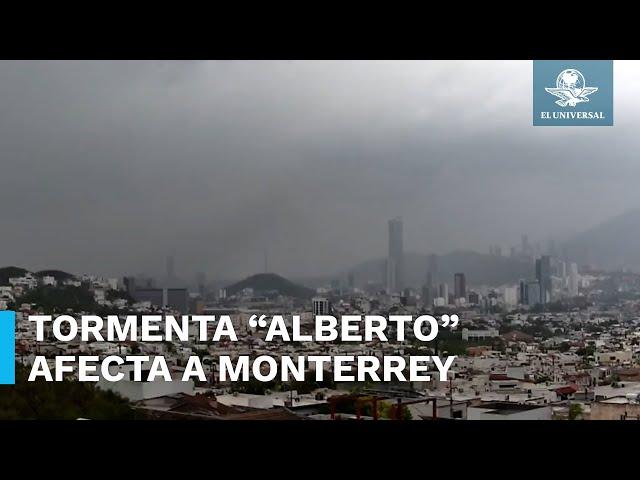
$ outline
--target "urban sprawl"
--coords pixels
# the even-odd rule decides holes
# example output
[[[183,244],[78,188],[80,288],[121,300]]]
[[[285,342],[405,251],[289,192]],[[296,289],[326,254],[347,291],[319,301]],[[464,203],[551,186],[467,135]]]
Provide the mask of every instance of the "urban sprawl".
[[[462,271],[454,274],[448,283],[439,277],[437,257],[432,256],[425,269],[423,285],[406,285],[404,279],[403,223],[400,218],[389,221],[389,250],[383,277],[356,282],[353,275],[310,290],[271,273],[258,274],[228,288],[209,288],[201,275],[197,289],[178,287],[167,281],[162,287],[138,277],[105,278],[89,275],[72,275],[58,271],[30,272],[16,268],[0,285],[0,309],[16,310],[16,363],[29,369],[37,356],[45,356],[53,372],[59,355],[94,355],[98,357],[140,355],[165,357],[173,380],[137,381],[132,364],[113,365],[125,377],[119,382],[95,381],[96,389],[118,393],[142,417],[156,419],[226,419],[505,420],[640,420],[640,275],[623,271],[606,271],[574,262],[564,255],[551,252],[537,255],[525,239],[510,252],[530,264],[530,276],[501,286],[482,285]],[[408,358],[415,355],[456,356],[445,381],[434,366],[429,381],[335,381],[327,363],[328,375],[307,375],[304,381],[257,381],[252,374],[248,381],[220,380],[219,356],[238,357],[352,356],[355,368],[358,356]],[[56,341],[50,326],[45,326],[44,341],[36,341],[36,324],[28,320],[29,315],[111,315],[116,313],[125,321],[127,315],[229,315],[239,341],[201,341],[197,324],[190,327],[187,341],[178,338],[157,342],[79,340],[66,342]],[[421,315],[455,314],[461,319],[454,329],[443,329],[431,343],[416,340],[411,325],[405,325],[404,341],[393,335],[385,343],[378,338],[360,342],[265,341],[266,328],[250,328],[248,320],[252,315],[299,315],[301,334],[313,334],[315,315],[407,315],[416,318]],[[189,356],[200,356],[207,380],[180,381]],[[173,276],[173,261],[167,262],[168,276]],[[212,337],[216,326],[212,321],[207,339]],[[503,255],[493,246],[490,255]]]

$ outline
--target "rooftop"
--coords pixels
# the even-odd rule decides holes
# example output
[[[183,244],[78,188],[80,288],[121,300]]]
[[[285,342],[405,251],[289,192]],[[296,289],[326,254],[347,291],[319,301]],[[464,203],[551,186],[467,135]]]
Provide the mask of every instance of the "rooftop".
[[[522,404],[507,402],[491,402],[488,403],[468,408],[474,408],[485,409],[490,411],[489,413],[500,415],[508,415],[515,414],[520,412],[533,410],[541,408],[545,408],[545,406],[541,405]]]

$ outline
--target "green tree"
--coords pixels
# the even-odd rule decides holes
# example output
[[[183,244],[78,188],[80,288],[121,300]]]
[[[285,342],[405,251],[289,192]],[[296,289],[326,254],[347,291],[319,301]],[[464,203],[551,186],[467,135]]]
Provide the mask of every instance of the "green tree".
[[[570,405],[569,412],[569,420],[575,420],[583,414],[583,408],[581,404],[575,403]]]
[[[99,420],[110,420],[133,419],[137,418],[135,411],[131,409],[127,401],[114,393],[100,390],[88,383],[67,380],[60,382],[46,382],[42,378],[28,383],[28,371],[20,365],[16,365],[16,381],[15,385],[0,386],[0,420],[26,419],[49,420],[73,420],[79,418],[85,418]]]

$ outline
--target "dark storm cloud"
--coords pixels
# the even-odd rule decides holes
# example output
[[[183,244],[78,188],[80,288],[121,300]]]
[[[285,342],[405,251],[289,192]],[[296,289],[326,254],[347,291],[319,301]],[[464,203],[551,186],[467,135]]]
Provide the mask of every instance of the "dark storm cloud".
[[[386,220],[399,214],[405,218],[406,250],[445,252],[459,247],[486,251],[489,244],[513,245],[525,231],[533,238],[562,238],[640,204],[634,178],[640,173],[637,160],[638,89],[635,63],[616,62],[615,128],[535,128],[531,126],[531,62],[1,62],[0,67],[0,217],[3,227],[0,263],[117,275],[141,272],[164,274],[164,256],[175,249],[177,272],[188,279],[198,270],[206,270],[211,278],[245,275],[261,269],[266,249],[271,269],[289,275],[330,273],[386,252]]]

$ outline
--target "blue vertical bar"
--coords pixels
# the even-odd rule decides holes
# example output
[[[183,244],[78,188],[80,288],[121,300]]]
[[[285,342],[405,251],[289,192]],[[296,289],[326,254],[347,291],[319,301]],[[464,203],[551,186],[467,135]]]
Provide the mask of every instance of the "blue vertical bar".
[[[0,311],[0,385],[15,384],[15,312],[11,311]]]

